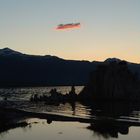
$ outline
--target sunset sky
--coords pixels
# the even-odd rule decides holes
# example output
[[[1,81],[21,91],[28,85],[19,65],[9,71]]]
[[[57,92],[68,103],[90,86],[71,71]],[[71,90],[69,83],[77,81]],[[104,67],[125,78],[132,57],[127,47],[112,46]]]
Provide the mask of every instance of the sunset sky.
[[[90,60],[90,61],[97,60],[104,60],[109,57],[115,57],[133,62],[137,62],[140,63],[140,0],[0,0],[0,48],[8,47],[15,50],[20,51],[24,53],[31,54],[47,55],[48,54],[57,56],[63,58],[67,59]],[[54,30],[59,24],[76,23],[81,22],[81,29],[72,29],[61,31]]]

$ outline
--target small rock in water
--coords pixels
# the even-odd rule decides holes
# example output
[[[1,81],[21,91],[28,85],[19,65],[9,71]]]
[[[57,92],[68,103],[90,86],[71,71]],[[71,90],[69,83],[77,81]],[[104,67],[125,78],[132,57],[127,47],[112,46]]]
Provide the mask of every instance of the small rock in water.
[[[63,132],[59,132],[58,134],[63,134]]]

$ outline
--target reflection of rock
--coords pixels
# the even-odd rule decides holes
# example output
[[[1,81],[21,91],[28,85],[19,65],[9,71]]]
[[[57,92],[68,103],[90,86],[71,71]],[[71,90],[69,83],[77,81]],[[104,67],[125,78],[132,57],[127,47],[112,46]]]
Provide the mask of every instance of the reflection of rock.
[[[25,120],[26,117],[25,116],[20,114],[21,113],[16,113],[15,111],[11,111],[7,109],[3,108],[0,107],[0,133],[2,132],[6,132],[7,130],[19,127],[23,127],[23,128],[29,125]]]
[[[90,106],[91,118],[70,116],[65,115],[44,113],[31,112],[15,109],[1,108],[0,106],[0,115],[1,113],[0,120],[0,133],[4,131],[18,127],[24,127],[29,124],[22,122],[26,120],[26,119],[33,118],[46,119],[48,124],[52,123],[53,121],[66,122],[75,122],[86,123],[90,125],[86,129],[93,131],[98,137],[102,136],[105,138],[118,137],[118,133],[125,135],[129,133],[129,128],[132,126],[140,126],[139,118],[134,120],[134,118],[137,118],[136,113],[137,111],[139,117],[140,104],[136,103],[132,104],[127,102],[94,102],[94,104],[88,105],[88,109]],[[75,111],[76,112],[77,110],[75,104],[70,104],[72,105],[72,109],[76,115]],[[126,116],[128,118],[124,118],[118,119],[122,116]],[[135,112],[134,116],[131,114],[134,110]],[[130,120],[129,116],[131,116]]]
[[[87,85],[80,94],[79,96],[83,99],[87,98],[90,99],[128,99],[140,99],[140,92],[139,83],[136,76],[131,72],[130,71],[127,66],[127,63],[123,61],[119,62],[106,63],[99,66],[98,67],[95,71],[91,73],[89,82]]]
[[[96,115],[94,116],[101,117],[112,118],[117,119],[121,116],[130,116],[130,115],[133,111],[134,109],[135,111],[138,110],[139,112],[140,108],[140,104],[139,103],[133,104],[132,102],[128,103],[130,102],[125,102],[121,101],[123,102],[114,101],[110,102],[112,101],[108,101],[104,102],[93,102],[93,103],[88,105],[90,108],[91,109],[90,112],[91,115]]]
[[[118,138],[118,133],[125,135],[127,135],[129,132],[129,128],[130,126],[126,124],[125,125],[123,124],[119,124],[109,121],[96,121],[95,123],[91,123],[90,126],[87,127],[87,129],[94,131],[94,134],[97,134],[99,136],[103,136],[104,138],[108,138],[112,137],[114,138]]]
[[[140,104],[137,102],[134,103],[130,102],[118,102],[112,101],[114,102],[105,101],[107,102],[95,102],[90,105],[91,111],[91,115],[95,115],[97,119],[97,120],[91,123],[90,124],[87,128],[88,129],[92,131],[93,131],[94,135],[98,137],[102,137],[107,139],[112,137],[114,138],[118,138],[119,133],[123,135],[128,135],[129,131],[129,128],[132,126],[138,126],[137,122],[139,122],[137,118],[138,117],[139,117]],[[138,114],[133,114],[133,111],[138,112]],[[132,117],[129,117],[130,116]]]

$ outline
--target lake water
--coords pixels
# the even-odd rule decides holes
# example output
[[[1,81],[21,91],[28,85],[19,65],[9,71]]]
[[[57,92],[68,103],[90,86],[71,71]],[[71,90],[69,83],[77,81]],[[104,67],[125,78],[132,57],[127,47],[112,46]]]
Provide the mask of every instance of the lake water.
[[[1,102],[0,100],[1,107],[3,104],[3,100],[6,96],[8,100],[4,104],[6,107],[15,108],[27,111],[45,114],[46,113],[52,114],[59,115],[59,119],[52,119],[50,123],[47,119],[29,118],[21,118],[17,120],[14,120],[15,124],[18,122],[27,122],[28,125],[24,126],[20,125],[13,125],[4,129],[0,128],[0,140],[14,140],[18,139],[23,140],[27,139],[32,140],[56,140],[54,139],[61,140],[65,140],[65,139],[69,140],[73,139],[74,140],[93,140],[91,139],[100,140],[108,139],[129,140],[139,140],[140,134],[140,103],[136,102],[130,102],[132,103],[124,102],[92,102],[94,103],[89,105],[77,102],[73,103],[69,103],[53,105],[48,105],[44,102],[34,103],[30,103],[29,100],[31,95],[36,93],[40,95],[45,94],[49,94],[49,92],[52,88],[56,88],[60,92],[64,94],[68,93],[72,87],[66,86],[64,87],[42,87],[22,88],[0,89],[0,96]],[[82,90],[83,86],[79,86],[75,88],[77,94]],[[73,122],[71,119],[65,120],[61,116],[69,117],[73,119]]]
[[[130,140],[139,140],[140,137],[139,130],[137,127],[131,127],[129,130],[129,134],[127,135],[118,134],[118,138],[112,138],[111,136],[107,135],[101,135],[101,134],[87,129],[87,127],[90,125],[86,124],[83,124],[75,122],[76,123],[70,122],[55,122],[51,124],[47,125],[45,121],[41,120],[40,123],[36,124],[34,124],[25,128],[16,128],[4,133],[0,135],[0,139],[7,140],[46,140],[46,139],[49,140],[100,140],[111,139]]]

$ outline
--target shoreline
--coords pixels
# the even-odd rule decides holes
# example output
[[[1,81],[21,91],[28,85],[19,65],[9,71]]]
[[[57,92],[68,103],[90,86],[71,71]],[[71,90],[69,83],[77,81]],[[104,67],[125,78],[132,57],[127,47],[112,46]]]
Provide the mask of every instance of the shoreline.
[[[121,118],[114,118],[102,116],[103,117],[87,118],[75,116],[70,116],[58,114],[50,113],[40,113],[27,111],[13,108],[8,108],[0,107],[0,111],[4,111],[4,113],[6,113],[11,114],[10,116],[9,114],[10,118],[12,118],[12,113],[14,114],[14,120],[15,118],[20,116],[22,118],[31,118],[46,119],[48,123],[49,122],[55,121],[64,122],[72,122],[89,123],[95,123],[99,122],[102,123],[106,122],[107,123],[109,122],[114,123],[125,124],[135,126],[140,126],[140,121],[137,119],[130,120]]]

